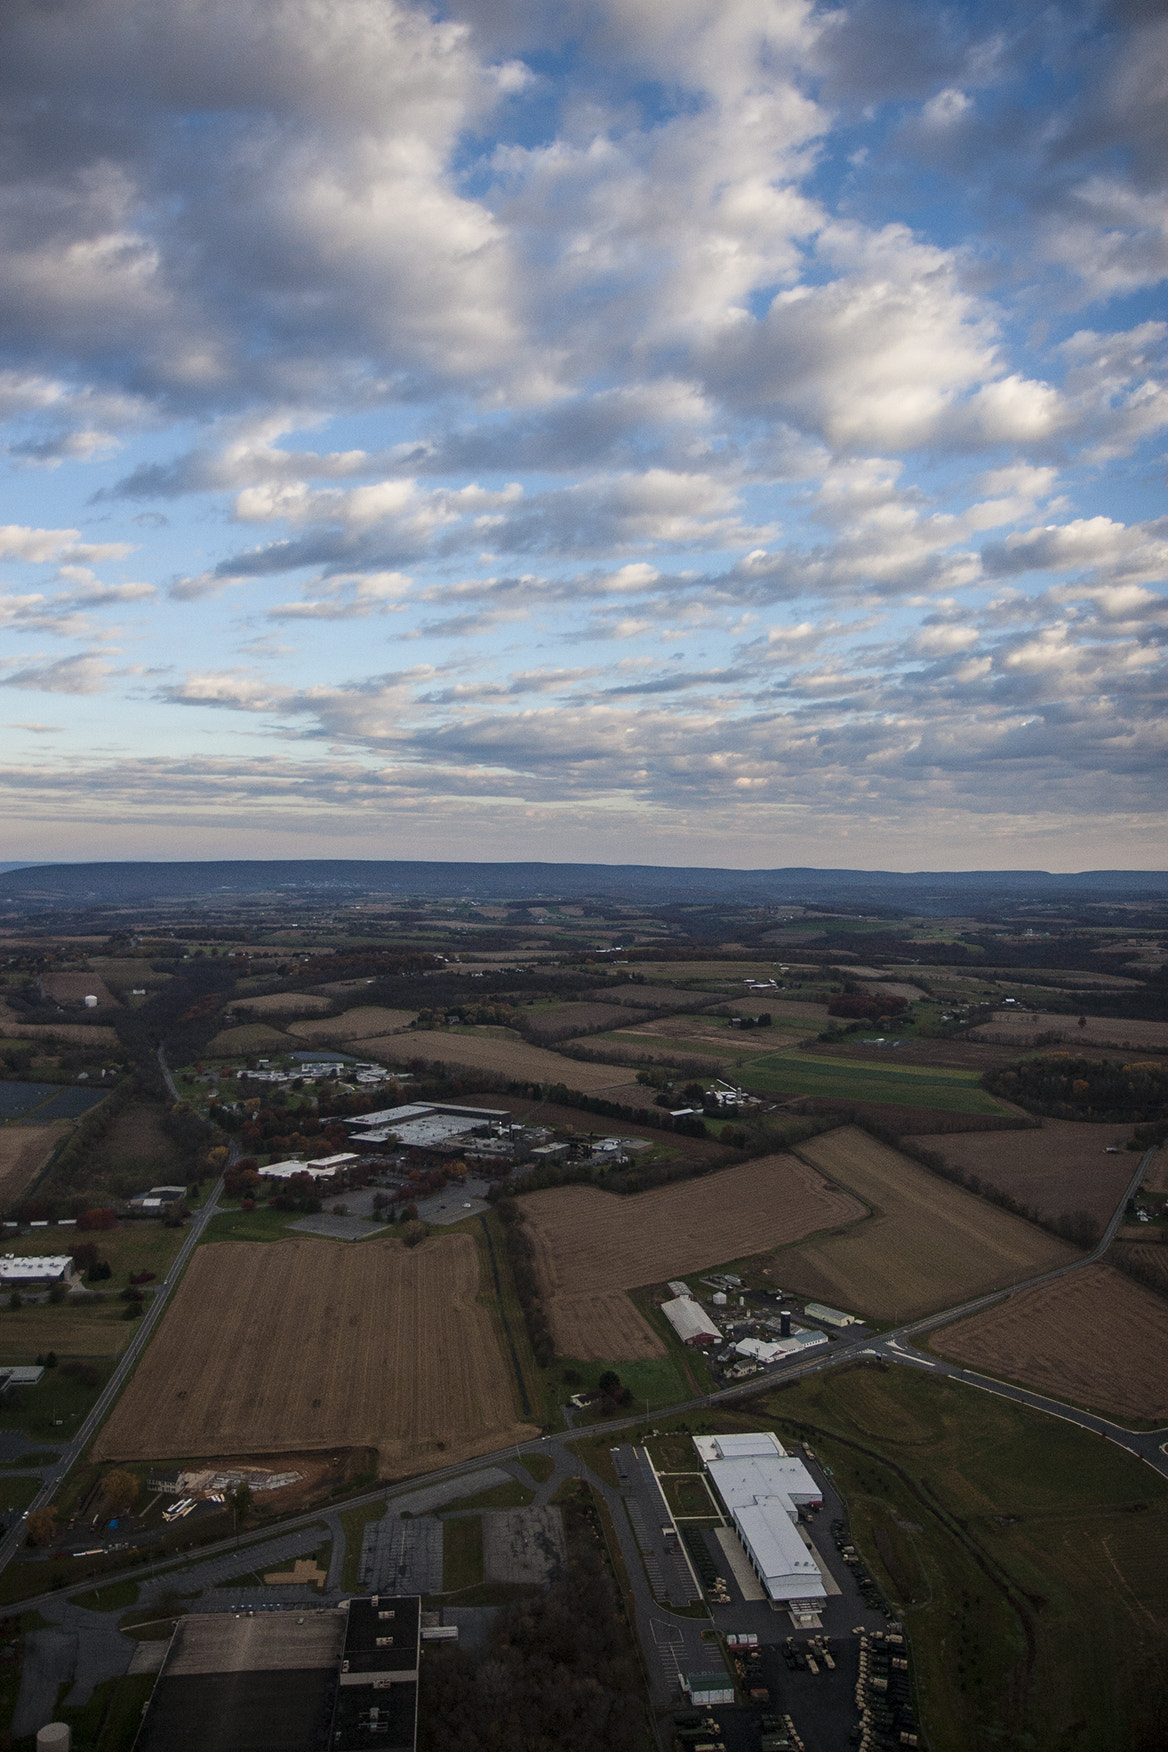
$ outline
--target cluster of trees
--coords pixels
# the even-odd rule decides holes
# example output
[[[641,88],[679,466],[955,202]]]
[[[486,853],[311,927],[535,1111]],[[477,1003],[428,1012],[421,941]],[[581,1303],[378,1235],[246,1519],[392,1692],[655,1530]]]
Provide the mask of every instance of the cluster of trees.
[[[1056,1118],[1117,1122],[1156,1122],[1168,1120],[1168,1067],[1158,1061],[1143,1061],[1125,1064],[1055,1053],[987,1071],[982,1078],[982,1087],[1035,1113]]]
[[[555,1347],[541,1295],[535,1266],[534,1251],[517,1202],[508,1195],[495,1198],[495,1208],[503,1225],[505,1245],[518,1298],[523,1312],[536,1362],[541,1367],[549,1367],[555,1359]]]
[[[495,1002],[466,1002],[439,1009],[427,1008],[420,1011],[412,1027],[419,1030],[439,1028],[452,1019],[461,1024],[479,1026],[503,1026],[518,1028],[522,1026],[524,1019],[521,1013],[505,1001]]]
[[[422,1666],[419,1752],[636,1752],[648,1752],[653,1743],[648,1732],[643,1694],[633,1639],[621,1618],[614,1585],[595,1550],[574,1548],[569,1573],[538,1597],[501,1612],[481,1653],[443,1646],[430,1652]]]
[[[904,997],[886,995],[879,992],[852,990],[831,998],[827,1006],[829,1015],[839,1018],[877,1020],[881,1018],[899,1016],[909,1007]]]

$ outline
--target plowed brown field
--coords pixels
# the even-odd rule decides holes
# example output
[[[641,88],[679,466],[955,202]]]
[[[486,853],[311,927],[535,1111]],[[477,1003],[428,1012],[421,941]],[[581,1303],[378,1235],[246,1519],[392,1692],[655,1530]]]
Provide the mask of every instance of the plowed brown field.
[[[411,1031],[379,1041],[380,1057],[402,1065],[414,1058],[461,1065],[496,1073],[508,1079],[557,1084],[582,1092],[602,1092],[631,1081],[629,1069],[572,1060],[526,1042],[502,1029],[495,1033],[469,1034],[436,1030]]]
[[[382,1006],[360,1006],[336,1016],[295,1022],[289,1025],[289,1032],[309,1042],[327,1039],[349,1040],[383,1034],[406,1028],[415,1018],[417,1011],[387,1008]]]
[[[412,1250],[393,1240],[346,1246],[322,1240],[218,1244],[198,1249],[157,1334],[93,1449],[102,1460],[159,1459],[363,1446],[377,1447],[384,1476],[405,1474],[425,1464],[445,1464],[537,1433],[518,1421],[513,1405],[514,1387],[487,1309],[479,1304],[480,1270],[476,1245],[467,1234],[430,1239]]]
[[[940,1354],[969,1367],[1014,1380],[1058,1399],[1088,1406],[1119,1419],[1168,1420],[1168,1302],[1101,1262],[1025,1292],[934,1334],[929,1343]]]
[[[980,1179],[1010,1194],[1048,1218],[1087,1209],[1105,1227],[1129,1181],[1138,1159],[1130,1153],[1107,1154],[1107,1145],[1122,1145],[1130,1133],[1130,1125],[1110,1126],[1046,1118],[1038,1130],[922,1135],[916,1140]]]
[[[623,1198],[592,1187],[568,1186],[529,1195],[522,1201],[556,1345],[562,1355],[583,1360],[631,1360],[663,1354],[664,1346],[623,1292],[639,1285],[658,1282],[798,1240],[816,1230],[847,1223],[864,1216],[862,1206],[791,1155],[775,1155],[682,1183]]]
[[[7,1206],[18,1199],[45,1163],[60,1140],[62,1131],[70,1129],[68,1122],[56,1122],[46,1125],[38,1126],[0,1125],[0,1205]]]
[[[1016,1045],[1019,1049],[1034,1045],[1039,1034],[1059,1033],[1063,1048],[1072,1052],[1094,1046],[1109,1046],[1144,1054],[1168,1052],[1168,1022],[1088,1016],[1085,1025],[1080,1028],[1075,1017],[1056,1013],[1020,1013],[1012,1010],[995,1012],[992,1021],[978,1028],[976,1039]]]
[[[890,1321],[909,1319],[1028,1277],[1078,1257],[1078,1250],[952,1183],[939,1178],[857,1128],[844,1127],[798,1145],[799,1154],[825,1174],[841,1182],[874,1208],[874,1218],[844,1235],[818,1238],[785,1250],[775,1264],[782,1284],[843,1308]]]

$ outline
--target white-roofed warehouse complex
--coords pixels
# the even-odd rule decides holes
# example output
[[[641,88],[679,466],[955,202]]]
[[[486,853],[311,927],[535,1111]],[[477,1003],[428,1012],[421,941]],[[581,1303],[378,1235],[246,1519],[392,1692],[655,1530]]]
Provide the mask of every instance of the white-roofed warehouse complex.
[[[687,1294],[661,1304],[661,1310],[683,1343],[702,1345],[720,1342],[722,1336],[718,1328],[695,1299]]]
[[[818,1560],[798,1529],[799,1509],[821,1507],[823,1494],[802,1461],[790,1456],[771,1432],[693,1438],[695,1447],[730,1515],[744,1550],[770,1601],[777,1605],[823,1602],[828,1595]]]

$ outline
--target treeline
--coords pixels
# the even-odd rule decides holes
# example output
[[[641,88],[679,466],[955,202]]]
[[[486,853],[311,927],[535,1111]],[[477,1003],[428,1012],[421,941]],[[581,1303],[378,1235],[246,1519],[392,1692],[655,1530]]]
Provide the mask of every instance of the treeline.
[[[533,1246],[525,1225],[521,1209],[513,1197],[508,1194],[492,1199],[503,1228],[505,1247],[516,1291],[523,1313],[535,1361],[542,1368],[550,1367],[555,1357],[555,1346],[539,1286]]]
[[[1027,1111],[1049,1117],[1113,1123],[1157,1122],[1168,1118],[1168,1066],[1153,1060],[1122,1064],[1056,1052],[1041,1058],[1030,1058],[985,1072],[980,1082],[987,1091],[1023,1106]]]
[[[570,1571],[540,1596],[500,1612],[485,1647],[477,1652],[442,1646],[428,1648],[421,1669],[419,1752],[649,1752],[655,1743],[649,1734],[644,1693],[635,1652],[635,1636],[621,1617],[617,1592],[596,1548],[573,1538],[570,1547]]]
[[[866,1117],[859,1116],[850,1121],[881,1142],[893,1147],[937,1176],[962,1186],[989,1202],[1018,1216],[1086,1250],[1095,1246],[1101,1238],[1101,1227],[1094,1215],[1084,1209],[1051,1217],[975,1173],[949,1161],[941,1152],[922,1146]]]

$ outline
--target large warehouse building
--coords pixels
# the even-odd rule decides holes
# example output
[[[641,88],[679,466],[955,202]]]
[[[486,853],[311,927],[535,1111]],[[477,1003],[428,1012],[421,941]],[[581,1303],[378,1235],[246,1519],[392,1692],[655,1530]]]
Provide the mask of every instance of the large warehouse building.
[[[730,1515],[747,1556],[770,1601],[777,1606],[806,1607],[826,1600],[827,1591],[818,1561],[798,1529],[799,1509],[821,1507],[823,1494],[801,1461],[789,1455],[771,1432],[693,1438],[694,1445]]]

